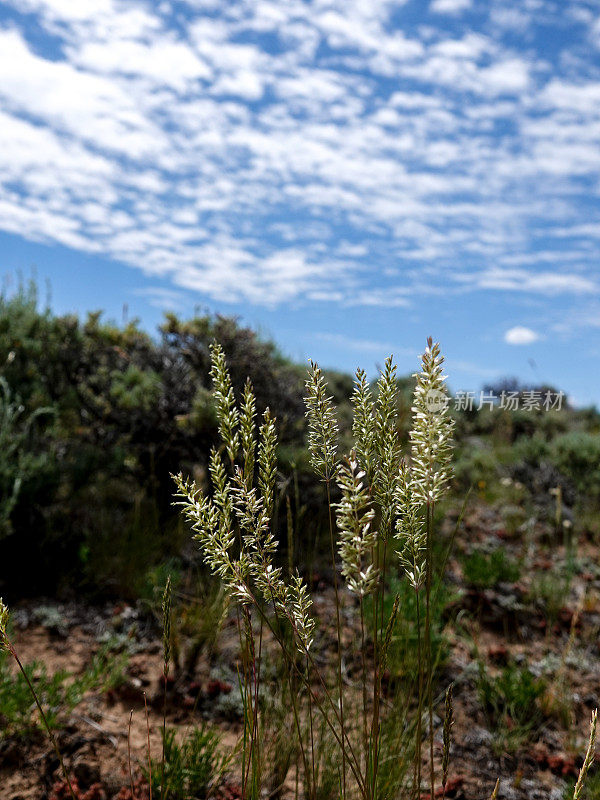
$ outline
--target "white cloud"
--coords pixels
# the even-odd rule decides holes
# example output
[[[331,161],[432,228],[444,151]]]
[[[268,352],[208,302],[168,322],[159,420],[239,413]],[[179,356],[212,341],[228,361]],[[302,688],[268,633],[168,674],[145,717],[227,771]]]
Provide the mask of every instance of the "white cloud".
[[[133,157],[156,156],[164,145],[164,134],[157,126],[152,124],[136,104],[134,99],[114,81],[78,70],[69,63],[50,61],[35,54],[29,48],[21,35],[16,30],[0,30],[0,96],[11,110],[34,116],[57,130],[81,136],[96,146],[125,153]]]
[[[402,307],[429,292],[504,291],[541,298],[600,292],[589,268],[600,255],[595,215],[581,199],[600,195],[599,115],[600,79],[592,68],[578,76],[569,71],[566,55],[560,72],[535,53],[504,41],[491,13],[474,6],[481,21],[458,35],[453,19],[423,16],[427,24],[402,31],[402,0],[242,0],[228,5],[200,0],[183,5],[128,1],[9,0],[15,22],[0,28],[0,227],[37,241],[58,242],[83,251],[100,253],[219,301],[272,304],[311,300],[377,307]],[[435,0],[430,10],[451,15],[472,5],[464,0]],[[504,27],[526,26],[529,5],[518,18],[505,13]],[[51,42],[41,43],[40,29],[53,34]],[[554,258],[553,244],[560,238],[560,254]],[[30,36],[31,17],[35,15],[35,37]]]
[[[208,80],[212,75],[212,71],[187,44],[167,37],[150,43],[128,40],[85,43],[74,55],[74,62],[79,66],[95,72],[106,74],[127,74],[143,78],[148,78],[161,85],[171,85],[183,90],[190,81],[201,79]]]
[[[515,292],[527,292],[545,295],[572,294],[597,294],[600,286],[593,279],[573,273],[547,272],[535,272],[524,269],[502,268],[493,268],[471,273],[457,273],[453,275],[454,280],[470,288],[501,290]]]
[[[432,0],[434,1],[429,5],[432,12],[446,14],[455,14],[472,7],[472,0]]]
[[[530,79],[529,74],[529,66],[522,59],[514,58],[498,62],[489,67],[482,69],[479,74],[482,81],[492,93],[517,92],[523,91],[527,88]]]
[[[529,345],[539,340],[540,336],[536,332],[529,328],[521,326],[517,326],[505,331],[504,340],[507,344],[514,345]]]

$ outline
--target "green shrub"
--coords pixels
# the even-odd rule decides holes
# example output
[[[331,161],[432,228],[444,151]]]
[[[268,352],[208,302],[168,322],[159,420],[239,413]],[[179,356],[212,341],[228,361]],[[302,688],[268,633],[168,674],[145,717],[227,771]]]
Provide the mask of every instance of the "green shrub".
[[[55,413],[52,407],[41,407],[32,412],[26,411],[18,396],[14,396],[6,379],[0,376],[0,538],[9,534],[13,531],[13,513],[19,501],[24,497],[27,501],[31,502],[41,482],[47,481],[53,470],[52,455],[41,448],[35,424],[38,418],[50,417]]]
[[[498,475],[498,461],[493,451],[480,444],[461,450],[456,460],[454,472],[455,476],[455,481],[459,488],[464,491],[477,486],[483,481],[486,485]]]
[[[596,434],[581,432],[569,432],[558,437],[552,442],[551,458],[556,467],[565,475],[571,478],[579,492],[590,495],[597,499],[600,495],[600,434]]]
[[[547,439],[540,435],[533,435],[533,436],[520,439],[513,447],[514,457],[515,462],[522,461],[531,466],[538,467],[541,462],[549,458],[551,451],[551,447]]]

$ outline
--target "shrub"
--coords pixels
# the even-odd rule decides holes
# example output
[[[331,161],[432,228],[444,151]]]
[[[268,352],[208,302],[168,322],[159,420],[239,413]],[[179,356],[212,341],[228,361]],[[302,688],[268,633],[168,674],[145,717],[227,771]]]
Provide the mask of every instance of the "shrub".
[[[37,434],[36,422],[39,418],[52,416],[55,410],[50,407],[41,407],[32,412],[26,412],[18,397],[14,397],[6,379],[0,376],[0,538],[10,534],[13,529],[13,513],[19,501],[24,497],[31,503],[42,484],[48,481],[53,471],[52,456],[40,449],[40,438]]]
[[[580,493],[593,496],[597,500],[600,496],[600,434],[596,434],[581,432],[570,432],[557,437],[552,444],[551,458],[556,467],[565,475],[571,478]]]
[[[0,547],[0,558],[14,565],[7,579],[34,592],[53,593],[64,586],[100,593],[130,596],[140,590],[146,572],[161,561],[179,554],[181,539],[173,535],[179,526],[171,505],[171,473],[183,469],[197,475],[207,470],[207,454],[216,443],[214,398],[211,390],[209,342],[219,340],[228,356],[235,388],[240,391],[248,374],[252,378],[258,400],[278,417],[280,436],[299,464],[305,428],[302,395],[302,372],[280,354],[277,348],[231,318],[202,316],[184,322],[170,314],[154,340],[133,321],[121,327],[103,320],[99,311],[85,317],[59,316],[39,306],[37,289],[34,284],[19,287],[12,295],[0,294],[0,366],[13,395],[4,392],[0,399],[4,412],[0,436],[5,445],[0,456],[0,516],[5,534],[13,533]],[[341,400],[351,389],[349,377],[336,375],[336,391]],[[322,498],[319,494],[304,499],[317,509]],[[41,415],[44,408],[53,408],[53,416]],[[285,527],[285,512],[276,525]]]
[[[481,444],[473,443],[473,445],[463,450],[459,455],[455,464],[455,481],[458,487],[464,491],[477,486],[482,482],[488,483],[498,474],[498,464],[497,459],[492,451]]]

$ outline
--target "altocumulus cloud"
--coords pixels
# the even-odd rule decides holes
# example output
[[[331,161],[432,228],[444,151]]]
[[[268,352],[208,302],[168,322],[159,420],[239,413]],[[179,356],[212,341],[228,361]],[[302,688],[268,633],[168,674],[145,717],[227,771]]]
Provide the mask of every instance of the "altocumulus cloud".
[[[191,288],[214,300],[273,305],[303,301],[403,307],[425,292],[521,292],[542,296],[599,293],[588,267],[600,254],[600,237],[596,220],[599,181],[600,71],[598,25],[598,4],[581,0],[507,1],[501,10],[467,0],[288,0],[178,0],[149,3],[138,0],[5,0],[0,9],[0,229],[34,240],[104,255],[169,281],[174,291]]]

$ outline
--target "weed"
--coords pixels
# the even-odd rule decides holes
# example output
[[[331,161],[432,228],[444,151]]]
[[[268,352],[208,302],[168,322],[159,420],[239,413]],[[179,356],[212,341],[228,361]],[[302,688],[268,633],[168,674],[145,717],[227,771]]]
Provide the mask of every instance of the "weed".
[[[550,571],[536,573],[532,579],[529,591],[531,599],[541,607],[546,616],[547,630],[551,631],[559,619],[560,613],[567,603],[570,594],[573,576],[573,569],[569,563],[562,567],[556,567]]]
[[[207,800],[223,779],[229,763],[229,757],[220,753],[220,739],[216,733],[204,724],[189,732],[181,742],[177,742],[177,733],[175,729],[167,729],[164,733],[164,778],[162,759],[152,760],[149,776],[153,796],[162,800]]]
[[[59,672],[50,677],[47,674],[45,666],[36,661],[24,666],[25,674],[20,672],[13,674],[9,667],[10,661],[6,653],[0,653],[0,714],[2,718],[2,738],[16,737],[28,740],[40,730],[34,714],[33,703],[27,680],[36,684],[38,696],[46,708],[46,717],[51,728],[57,728],[57,716],[60,710],[73,708],[80,698],[79,687],[66,685],[67,673]]]
[[[265,706],[261,699],[263,633],[278,645],[284,667],[282,696],[289,697],[303,790],[306,800],[335,796],[371,800],[392,796],[419,795],[427,782],[431,797],[435,796],[434,743],[434,684],[436,667],[443,656],[440,619],[443,558],[439,568],[434,558],[438,542],[434,511],[451,478],[452,423],[446,402],[440,347],[429,340],[414,387],[409,459],[403,460],[397,425],[398,393],[395,364],[387,358],[375,388],[369,385],[364,372],[358,369],[352,399],[352,445],[348,456],[341,457],[338,416],[322,370],[311,361],[307,389],[308,448],[311,465],[325,487],[334,590],[335,663],[318,663],[312,651],[317,629],[307,586],[289,563],[286,573],[278,560],[278,544],[272,524],[277,442],[274,421],[268,409],[257,426],[255,397],[249,382],[237,400],[222,348],[213,344],[211,376],[222,447],[212,450],[209,467],[213,494],[206,495],[195,483],[177,475],[177,500],[193,529],[204,559],[238,609],[240,647],[239,684],[243,707],[242,780],[244,797],[258,799],[266,782]],[[542,720],[539,699],[544,685],[528,671],[510,664],[495,682],[481,666],[478,687],[487,715],[512,748]],[[354,599],[360,634],[351,654],[357,664],[357,696],[346,694],[342,669],[341,579]],[[467,565],[475,582],[490,584],[518,575],[504,555],[492,555],[489,560],[476,558]],[[390,708],[382,703],[384,669],[391,665],[400,672],[412,666]],[[286,750],[274,771],[280,784],[289,762]],[[422,775],[424,739],[428,743],[428,782]],[[387,758],[389,752],[405,754],[393,763]],[[441,780],[447,780],[447,756]],[[398,568],[391,568],[395,548]],[[449,748],[449,720],[445,740]],[[288,530],[294,529],[288,513]]]
[[[507,556],[504,549],[499,548],[488,554],[478,551],[473,552],[464,560],[463,569],[464,576],[468,583],[480,589],[491,588],[502,582],[512,583],[518,580],[520,572],[519,564]]]
[[[45,710],[46,721],[52,730],[59,727],[61,715],[73,709],[81,700],[85,692],[93,688],[107,691],[120,685],[125,679],[125,669],[127,662],[126,656],[114,656],[105,648],[101,648],[99,652],[94,656],[85,672],[75,678],[66,671],[59,671],[49,676],[44,664],[36,661],[23,665],[23,672],[13,673],[10,668],[9,652],[0,652],[0,716],[2,723],[1,738],[15,737],[26,739],[36,735],[40,729],[40,725],[34,713],[35,709],[28,682],[35,686],[36,693]]]
[[[477,687],[480,700],[490,723],[499,735],[498,743],[499,749],[516,750],[531,732],[536,730],[544,720],[540,702],[545,690],[545,683],[536,677],[526,668],[511,663],[503,669],[499,675],[492,678],[483,664],[479,661],[479,669]]]

